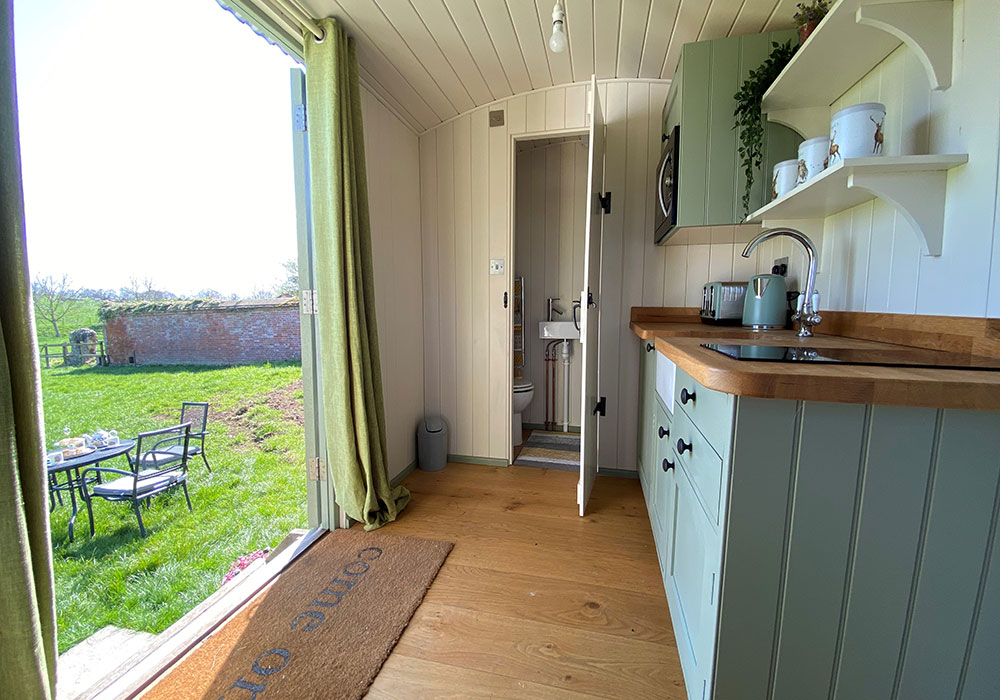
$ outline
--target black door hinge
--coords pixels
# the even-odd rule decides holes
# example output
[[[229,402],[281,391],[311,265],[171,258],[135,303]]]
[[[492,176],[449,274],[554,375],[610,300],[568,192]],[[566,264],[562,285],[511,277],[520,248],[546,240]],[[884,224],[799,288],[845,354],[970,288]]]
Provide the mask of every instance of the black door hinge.
[[[601,396],[595,406],[593,410],[593,414],[602,416],[602,417],[606,415],[606,397]]]
[[[602,195],[598,195],[598,199],[601,206],[603,210],[604,214],[611,214],[611,192],[606,192]]]
[[[508,308],[508,292],[505,291],[503,295],[503,306],[505,309]]]

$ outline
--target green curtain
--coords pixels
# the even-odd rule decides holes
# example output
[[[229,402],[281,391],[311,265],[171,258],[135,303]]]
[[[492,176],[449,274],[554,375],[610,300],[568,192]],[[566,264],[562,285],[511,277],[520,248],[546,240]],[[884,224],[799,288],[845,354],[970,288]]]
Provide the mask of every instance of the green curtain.
[[[0,653],[0,695],[21,700],[48,699],[54,697],[57,650],[53,571],[46,496],[47,491],[40,395],[40,376],[26,253],[15,81],[11,0],[0,0],[0,31],[2,35],[0,51]]]
[[[409,500],[409,492],[402,486],[391,488],[388,477],[386,435],[376,319],[374,281],[358,70],[354,44],[337,20],[325,19],[319,22],[325,33],[322,42],[305,32],[307,126],[309,138],[312,222],[315,245],[315,281],[319,302],[318,333],[329,466],[337,501],[350,518],[364,523],[367,531],[392,521]]]

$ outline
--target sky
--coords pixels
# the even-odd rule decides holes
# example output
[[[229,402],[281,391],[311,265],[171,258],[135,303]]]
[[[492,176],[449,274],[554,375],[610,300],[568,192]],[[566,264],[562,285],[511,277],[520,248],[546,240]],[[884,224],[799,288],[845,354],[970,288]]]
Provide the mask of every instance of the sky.
[[[205,288],[242,296],[271,286],[284,277],[282,262],[296,257],[296,241],[289,70],[297,64],[211,0],[173,0],[167,4],[132,0],[14,0],[15,44],[21,147],[29,261],[32,277],[69,274],[74,287],[119,289],[134,279],[151,279],[155,288],[189,296]]]

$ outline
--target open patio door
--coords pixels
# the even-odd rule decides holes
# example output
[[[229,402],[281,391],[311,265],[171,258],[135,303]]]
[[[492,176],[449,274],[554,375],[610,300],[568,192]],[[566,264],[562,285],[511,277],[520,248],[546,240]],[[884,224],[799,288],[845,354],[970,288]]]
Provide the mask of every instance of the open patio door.
[[[316,324],[313,271],[314,244],[311,219],[310,176],[306,112],[305,73],[297,67],[290,70],[293,134],[293,158],[295,182],[300,310],[300,331],[301,335],[306,468],[308,525],[310,529],[328,530],[346,526],[346,522],[336,503],[332,480],[328,478],[326,444],[322,400],[322,376],[319,363],[320,351]]]
[[[580,516],[585,515],[587,503],[597,474],[597,454],[598,416],[604,413],[604,400],[599,398],[598,365],[599,296],[601,244],[603,215],[610,210],[610,196],[604,194],[605,127],[595,75],[591,82],[590,156],[588,171],[588,207],[586,215],[586,236],[584,262],[584,287],[581,293],[581,337],[583,375],[581,395],[582,399],[580,451],[580,476],[577,492]]]

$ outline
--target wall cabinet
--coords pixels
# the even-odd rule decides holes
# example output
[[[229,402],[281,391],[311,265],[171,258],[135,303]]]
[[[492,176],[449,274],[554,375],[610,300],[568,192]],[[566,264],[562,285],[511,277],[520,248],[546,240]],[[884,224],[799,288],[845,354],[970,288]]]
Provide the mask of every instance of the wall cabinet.
[[[768,57],[772,42],[797,41],[793,30],[727,38],[684,44],[662,115],[663,137],[671,133],[675,125],[680,124],[678,176],[677,227],[739,224],[744,218],[742,198],[746,181],[738,152],[738,134],[734,128],[736,103],[733,97],[751,70],[755,69]],[[796,157],[801,138],[793,130],[769,121],[765,126],[762,166],[756,174],[751,196],[750,211],[756,210],[770,200],[771,171],[776,162]]]
[[[640,471],[689,700],[709,700],[892,697],[994,698],[1000,677],[1000,537],[1000,412],[760,399],[728,395],[704,387],[677,366],[668,402],[657,389],[657,361],[671,362],[641,340]]]

